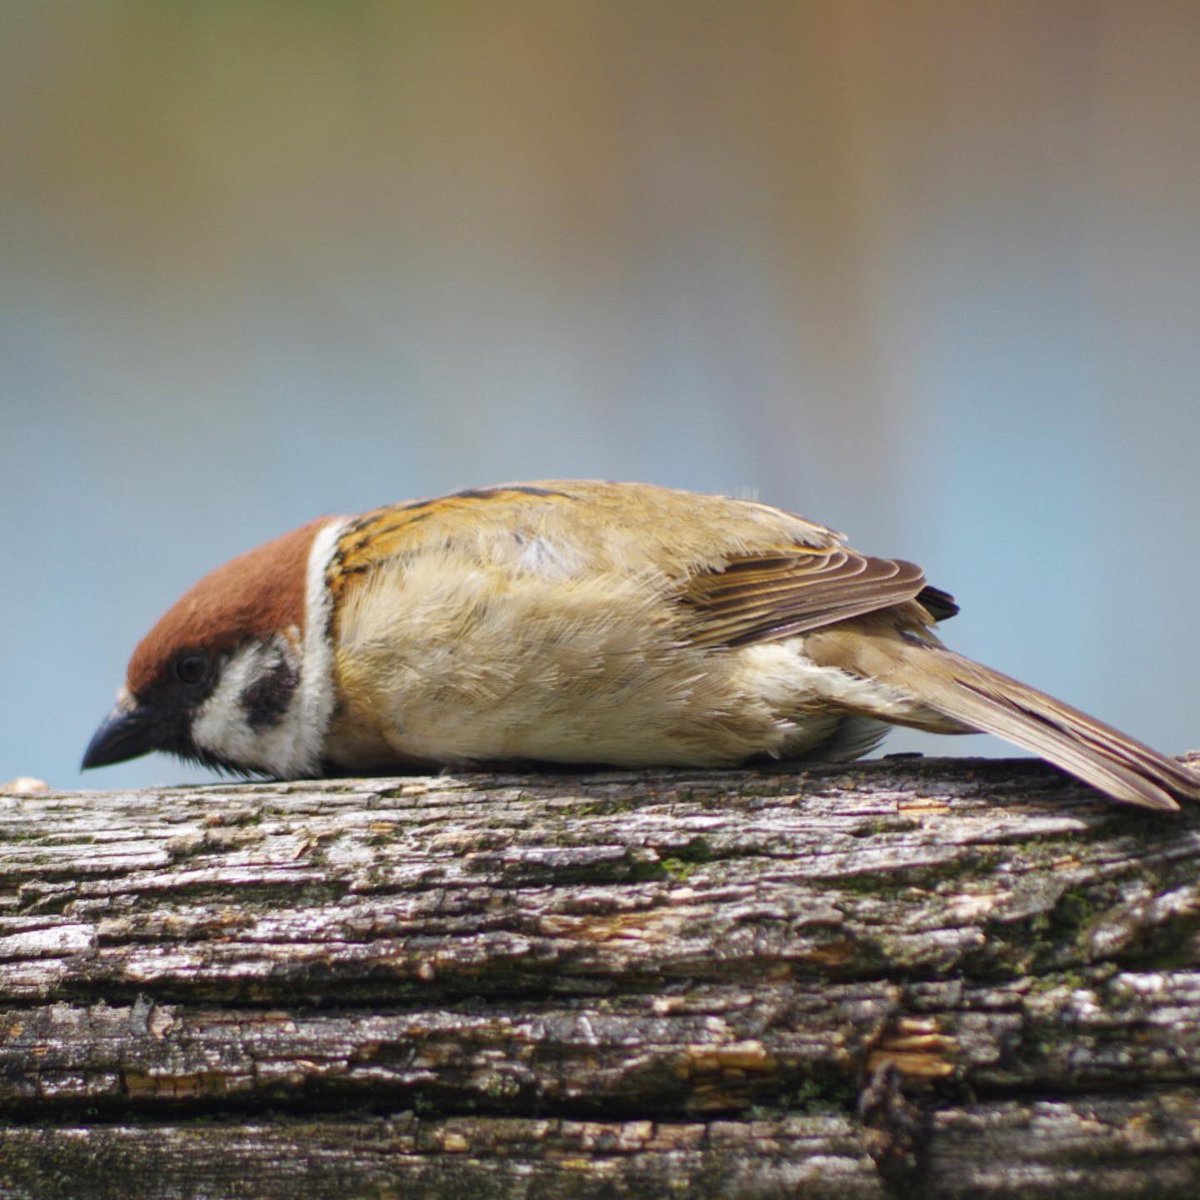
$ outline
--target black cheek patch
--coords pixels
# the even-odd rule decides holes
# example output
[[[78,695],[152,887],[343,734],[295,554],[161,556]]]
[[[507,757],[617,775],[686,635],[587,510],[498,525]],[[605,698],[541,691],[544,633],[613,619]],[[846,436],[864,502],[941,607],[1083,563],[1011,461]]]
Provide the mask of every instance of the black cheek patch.
[[[299,674],[296,667],[282,659],[265,674],[257,680],[241,694],[240,702],[251,728],[257,730],[273,726],[279,723],[285,715],[299,681]]]

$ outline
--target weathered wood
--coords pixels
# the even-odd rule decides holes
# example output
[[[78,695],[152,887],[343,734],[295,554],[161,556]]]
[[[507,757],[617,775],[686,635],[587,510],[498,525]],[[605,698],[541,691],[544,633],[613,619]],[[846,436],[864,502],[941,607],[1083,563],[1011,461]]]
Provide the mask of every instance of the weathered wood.
[[[493,775],[0,796],[0,1196],[488,1197],[629,1196],[1180,1196],[1200,1195],[1200,810],[1169,818],[1109,805],[1035,761],[893,760],[850,767],[702,772]]]

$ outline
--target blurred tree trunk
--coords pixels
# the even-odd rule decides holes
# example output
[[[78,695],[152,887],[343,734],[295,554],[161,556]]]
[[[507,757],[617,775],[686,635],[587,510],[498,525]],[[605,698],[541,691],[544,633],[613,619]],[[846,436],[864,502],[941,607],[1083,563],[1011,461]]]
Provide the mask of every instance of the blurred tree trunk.
[[[1200,1195],[1200,811],[1168,818],[1108,805],[1035,761],[895,760],[849,767],[721,772],[491,775],[0,796],[0,1195],[7,1197],[585,1197],[1178,1196]]]

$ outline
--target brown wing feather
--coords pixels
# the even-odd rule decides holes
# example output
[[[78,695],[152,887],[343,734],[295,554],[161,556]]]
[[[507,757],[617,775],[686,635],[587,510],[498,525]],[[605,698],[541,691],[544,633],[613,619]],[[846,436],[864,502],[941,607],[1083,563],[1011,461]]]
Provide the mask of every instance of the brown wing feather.
[[[737,645],[792,636],[916,598],[926,586],[922,570],[913,563],[864,556],[840,545],[826,550],[800,549],[775,556],[737,559],[718,572],[702,573],[688,580],[679,601],[694,611],[696,619],[692,640],[701,645]]]
[[[651,568],[679,579],[678,600],[691,614],[690,639],[701,646],[736,645],[783,638],[921,597],[935,617],[953,607],[949,597],[926,586],[921,569],[908,562],[863,556],[845,546],[838,535],[791,515],[756,504],[635,485],[611,485],[580,481],[548,481],[480,489],[378,509],[354,520],[343,533],[328,574],[336,609],[380,564],[455,540],[473,544],[485,565],[496,562],[495,549],[512,541],[513,531],[528,528],[573,547],[600,571],[639,573]],[[639,531],[636,540],[618,536],[627,528]],[[552,524],[555,511],[564,519]]]

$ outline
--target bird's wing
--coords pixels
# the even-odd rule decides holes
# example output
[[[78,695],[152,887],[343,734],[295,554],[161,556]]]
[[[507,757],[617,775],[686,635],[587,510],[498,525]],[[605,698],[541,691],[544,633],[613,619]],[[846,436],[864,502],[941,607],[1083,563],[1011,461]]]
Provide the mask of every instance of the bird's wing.
[[[945,593],[926,587],[922,568],[905,561],[864,556],[842,545],[822,550],[792,547],[773,555],[737,558],[718,571],[703,572],[691,578],[678,596],[679,602],[695,614],[691,640],[702,646],[739,645],[788,637],[908,601],[930,599],[929,616],[950,615],[954,603]]]
[[[377,509],[353,520],[342,533],[330,570],[330,585],[340,597],[353,592],[381,565],[454,548],[457,564],[485,570],[548,562],[602,574],[658,576],[678,604],[686,639],[703,646],[735,645],[782,638],[917,598],[933,620],[953,614],[957,607],[947,594],[926,586],[922,569],[910,563],[864,556],[847,547],[839,534],[797,516],[756,502],[685,493],[644,485],[570,481],[542,481],[479,489]]]

